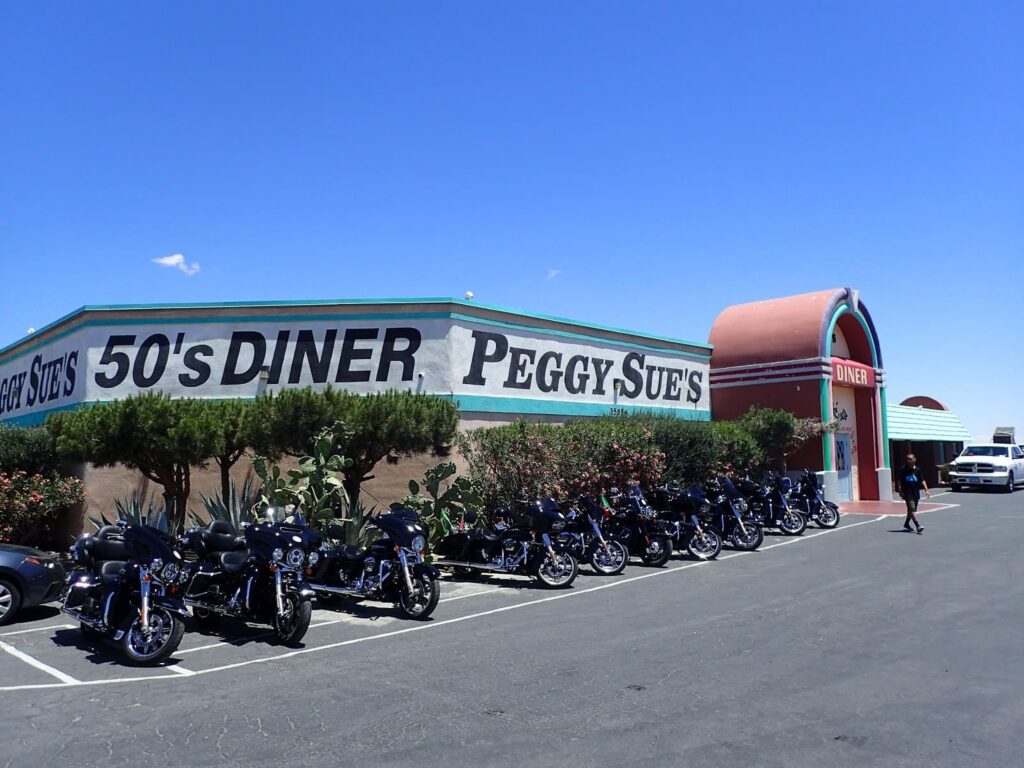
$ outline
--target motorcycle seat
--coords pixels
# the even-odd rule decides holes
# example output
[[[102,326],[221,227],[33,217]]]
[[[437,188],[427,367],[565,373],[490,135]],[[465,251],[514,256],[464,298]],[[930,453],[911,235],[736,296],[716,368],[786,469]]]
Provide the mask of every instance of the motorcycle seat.
[[[498,540],[498,536],[492,532],[487,530],[480,530],[478,529],[471,532],[470,539],[476,541],[480,541],[493,542]]]
[[[220,566],[226,574],[235,574],[241,571],[243,567],[248,560],[248,551],[226,551],[219,554],[218,561]]]
[[[127,565],[127,561],[110,560],[103,563],[100,569],[100,577],[102,585],[109,588],[116,586],[120,579],[123,571]]]
[[[213,524],[200,534],[207,551],[214,553],[235,552],[245,550],[245,541],[243,537],[236,536],[229,525],[227,531],[219,527],[215,529]],[[214,521],[218,523],[223,523],[223,521]]]
[[[338,559],[346,561],[357,561],[363,559],[363,551],[359,546],[344,544],[339,546],[335,549],[335,553]]]

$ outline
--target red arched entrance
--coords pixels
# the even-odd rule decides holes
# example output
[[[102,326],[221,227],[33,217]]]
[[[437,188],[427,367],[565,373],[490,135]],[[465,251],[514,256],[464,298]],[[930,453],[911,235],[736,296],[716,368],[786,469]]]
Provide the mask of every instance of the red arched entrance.
[[[791,467],[823,472],[827,497],[844,500],[892,498],[885,419],[885,391],[881,352],[873,322],[855,290],[835,289],[729,307],[717,317],[710,334],[712,346],[711,376],[712,418],[737,419],[753,404],[785,409],[799,416],[838,422],[838,429],[798,452],[788,461]]]

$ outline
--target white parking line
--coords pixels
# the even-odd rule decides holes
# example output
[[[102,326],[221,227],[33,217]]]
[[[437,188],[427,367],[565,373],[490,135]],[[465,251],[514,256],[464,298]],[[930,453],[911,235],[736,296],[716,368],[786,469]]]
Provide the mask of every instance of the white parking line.
[[[179,665],[167,665],[165,669],[182,676],[192,676],[196,674],[195,672],[184,668]]]
[[[9,632],[0,633],[0,637],[10,636],[42,631],[61,629],[72,629],[76,627],[76,625],[68,624],[60,624],[56,625],[50,625]]]
[[[247,660],[200,670],[188,670],[177,674],[182,677],[188,677],[229,670],[372,641],[385,639],[414,632],[430,630],[546,603],[580,596],[618,587],[646,579],[659,577],[698,567],[707,566],[713,561],[699,561],[675,567],[661,569],[579,590],[571,591],[440,621],[434,621],[372,635],[317,646],[298,649],[276,655]],[[9,686],[0,686],[0,692],[30,689],[91,685],[101,685],[175,679],[175,675],[166,675],[87,681],[78,681],[50,668],[52,672],[67,678],[67,682],[61,683]],[[756,551],[761,552],[861,526],[886,520],[888,515],[880,515],[874,518],[844,525],[833,529],[824,529],[808,535],[794,537],[762,547]],[[725,561],[756,552],[733,552],[717,561]],[[178,652],[178,654],[230,644],[219,643]],[[482,591],[465,597],[486,593]]]
[[[0,649],[21,660],[33,667],[56,678],[66,685],[77,685],[82,683],[80,681],[48,665],[43,663],[14,647],[0,640]]]

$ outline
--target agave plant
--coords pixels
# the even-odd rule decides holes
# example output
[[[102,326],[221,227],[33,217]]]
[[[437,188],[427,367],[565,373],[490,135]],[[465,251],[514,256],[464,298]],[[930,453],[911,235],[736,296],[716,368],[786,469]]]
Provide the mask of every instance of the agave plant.
[[[153,527],[164,532],[168,532],[168,518],[165,510],[149,492],[149,484],[145,479],[129,496],[115,500],[115,516],[110,520],[102,511],[98,518],[91,516],[87,519],[98,530],[104,526],[116,524],[119,520],[134,525],[145,525]]]
[[[229,522],[240,533],[243,528],[254,520],[254,510],[260,503],[263,493],[263,487],[250,472],[246,477],[240,489],[233,481],[230,485],[229,496],[226,500],[220,490],[211,496],[200,494],[205,510],[205,517],[191,510],[189,514],[193,525],[205,525],[214,520],[223,520]]]

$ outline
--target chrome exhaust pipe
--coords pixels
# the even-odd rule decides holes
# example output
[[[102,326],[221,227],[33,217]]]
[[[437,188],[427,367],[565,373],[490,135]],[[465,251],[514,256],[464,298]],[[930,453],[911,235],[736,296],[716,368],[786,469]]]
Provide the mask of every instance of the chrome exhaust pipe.
[[[496,566],[489,566],[484,564],[443,559],[432,562],[433,565],[441,567],[463,567],[483,571],[507,573],[511,572],[507,568]]]
[[[324,592],[337,595],[359,597],[365,596],[360,590],[329,586],[324,584],[307,583],[308,588],[315,592]]]

